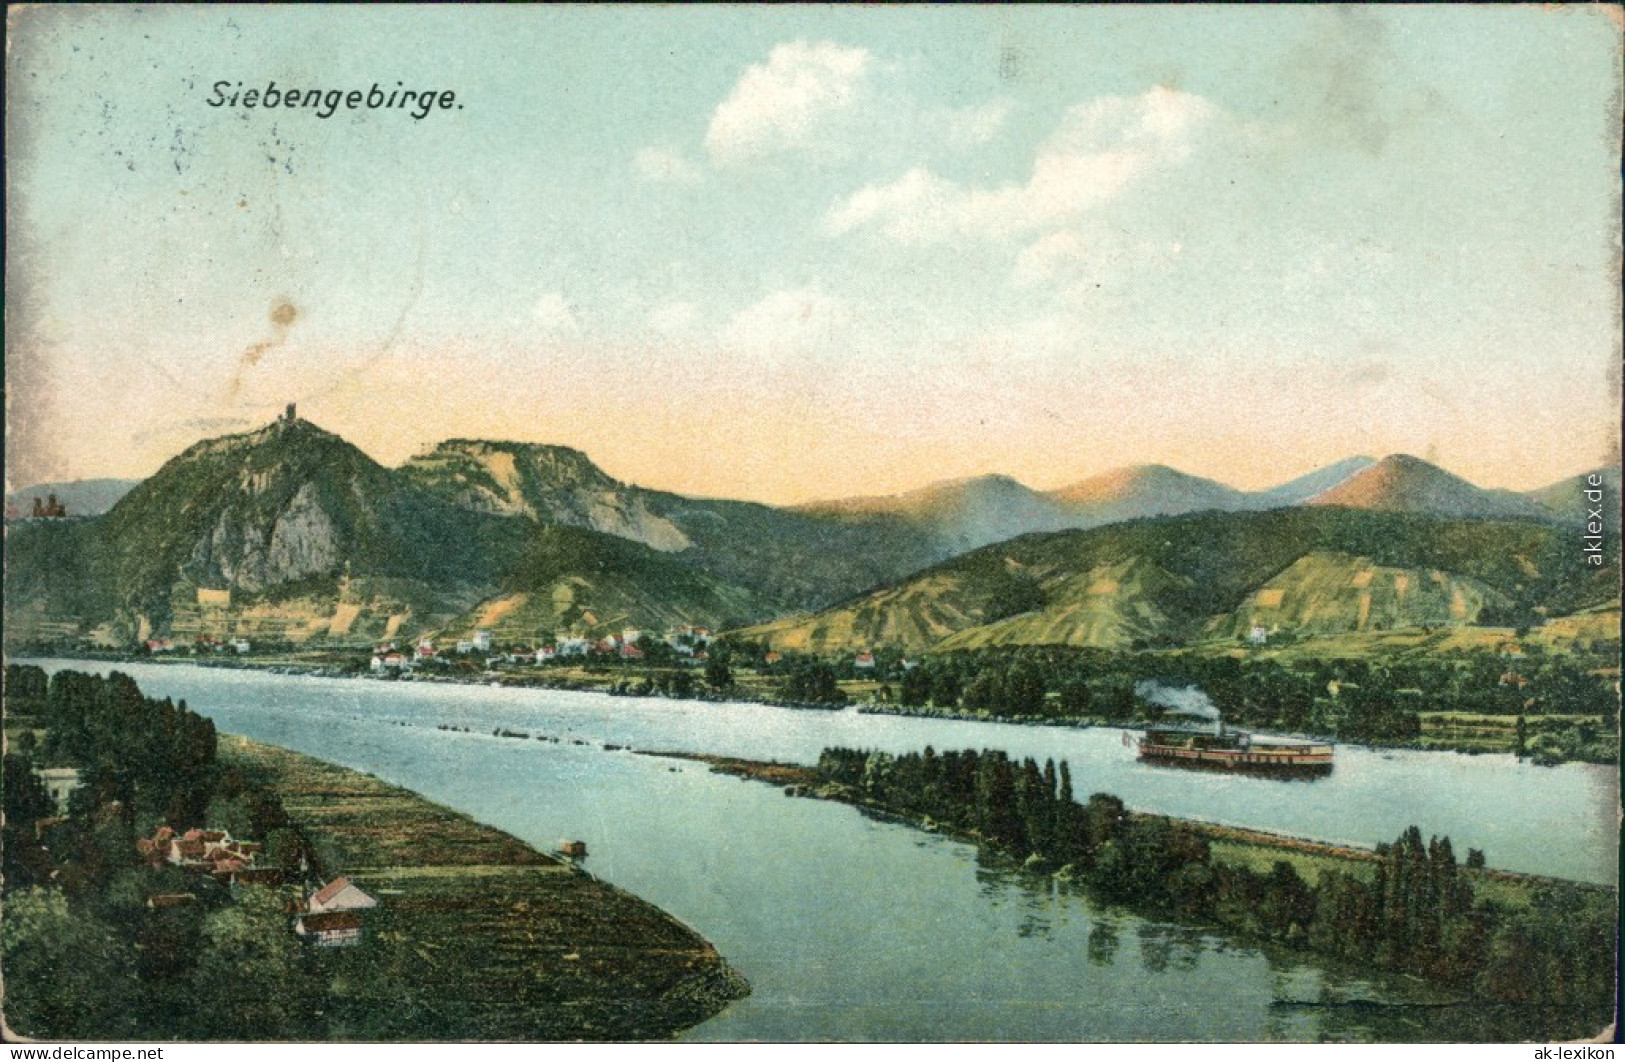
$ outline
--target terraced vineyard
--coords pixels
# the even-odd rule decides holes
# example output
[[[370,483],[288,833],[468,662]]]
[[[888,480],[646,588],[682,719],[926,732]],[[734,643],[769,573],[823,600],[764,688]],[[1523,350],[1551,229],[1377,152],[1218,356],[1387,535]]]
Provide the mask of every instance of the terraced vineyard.
[[[344,874],[382,901],[369,915],[362,946],[322,952],[319,959],[332,967],[329,1031],[342,1040],[626,1040],[666,1038],[712,1015],[749,989],[705,940],[666,913],[506,834],[382,781],[273,746],[222,737],[220,759],[276,792],[292,820],[308,835],[327,875]]]

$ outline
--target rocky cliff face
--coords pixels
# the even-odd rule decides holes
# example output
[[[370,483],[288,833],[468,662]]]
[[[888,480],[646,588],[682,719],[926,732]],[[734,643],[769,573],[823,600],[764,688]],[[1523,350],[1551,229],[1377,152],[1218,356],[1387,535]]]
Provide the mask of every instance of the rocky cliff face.
[[[664,552],[677,552],[690,547],[690,538],[672,522],[652,512],[642,490],[610,478],[582,452],[566,447],[476,440],[450,440],[409,461],[400,471],[417,486],[451,504],[474,511],[527,517],[540,523],[583,528],[639,542]]]
[[[269,524],[253,505],[232,505],[220,512],[207,536],[197,540],[183,572],[199,585],[232,587],[253,592],[316,575],[332,574],[341,568],[344,549],[334,520],[323,507],[314,482],[304,482],[280,511],[270,515]]]

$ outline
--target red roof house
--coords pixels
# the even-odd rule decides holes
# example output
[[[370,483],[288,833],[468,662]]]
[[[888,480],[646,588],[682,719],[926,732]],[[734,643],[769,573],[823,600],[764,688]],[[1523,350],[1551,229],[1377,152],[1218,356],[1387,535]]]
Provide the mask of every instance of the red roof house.
[[[340,876],[310,896],[308,905],[310,912],[317,913],[335,911],[345,911],[370,908],[377,905],[377,900],[349,881],[346,877]]]

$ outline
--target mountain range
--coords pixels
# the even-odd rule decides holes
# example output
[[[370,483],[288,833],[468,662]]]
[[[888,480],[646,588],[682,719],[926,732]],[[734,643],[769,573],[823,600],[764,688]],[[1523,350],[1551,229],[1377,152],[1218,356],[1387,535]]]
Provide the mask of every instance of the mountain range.
[[[1352,458],[1264,492],[1246,492],[1158,465],[1125,468],[1044,493],[999,475],[936,484],[907,494],[781,508],[748,502],[694,498],[620,482],[567,446],[451,439],[388,469],[343,439],[291,414],[258,430],[199,442],[119,498],[105,514],[76,519],[13,520],[7,527],[7,641],[91,638],[115,645],[154,634],[180,638],[221,631],[295,642],[357,644],[401,635],[494,629],[502,640],[692,623],[749,630],[781,644],[811,647],[891,642],[916,648],[953,638],[1110,644],[1191,638],[1217,629],[1256,592],[1293,623],[1350,627],[1434,617],[1440,622],[1470,622],[1480,611],[1559,603],[1555,558],[1521,586],[1458,567],[1427,568],[1433,537],[1506,552],[1487,528],[1508,527],[1531,564],[1584,512],[1573,503],[1574,480],[1525,495],[1483,490],[1415,457]],[[1371,564],[1367,587],[1405,576],[1398,596],[1435,605],[1386,609],[1380,594],[1354,610],[1293,612],[1298,588],[1326,577],[1327,564]],[[1083,546],[1077,536],[1162,534],[1160,527],[1180,527],[1177,546],[1137,552]],[[1203,566],[1257,576],[1255,583],[1221,578],[1234,600],[1202,597],[1192,582],[1217,578]],[[1397,526],[1416,539],[1416,551],[1379,564],[1374,558]],[[1298,529],[1304,548],[1256,545],[1279,538],[1275,519]],[[998,542],[1013,551],[994,564],[983,555]],[[1214,551],[1220,541],[1240,543],[1237,555]],[[1237,560],[1263,550],[1263,567]],[[834,622],[845,634],[814,633]]]
[[[1547,521],[1447,519],[1418,513],[1310,505],[1257,512],[1208,512],[1023,537],[983,547],[824,610],[769,622],[739,633],[777,648],[826,654],[886,645],[909,651],[964,649],[991,645],[1062,644],[1116,648],[1166,647],[1217,638],[1233,641],[1260,629],[1266,639],[1466,625],[1516,626],[1618,600],[1619,564],[1591,567],[1576,547],[1573,530]]]
[[[1348,458],[1266,490],[1247,492],[1156,463],[1118,468],[1052,491],[1036,491],[1007,476],[993,475],[944,482],[899,495],[843,499],[800,506],[798,511],[847,521],[884,515],[905,519],[933,535],[943,547],[957,553],[1028,533],[1097,527],[1130,520],[1205,511],[1246,512],[1305,505],[1327,505],[1383,511],[1425,513],[1443,517],[1575,521],[1581,476],[1526,494],[1480,488],[1428,462],[1406,455],[1393,455],[1378,461],[1364,456]]]

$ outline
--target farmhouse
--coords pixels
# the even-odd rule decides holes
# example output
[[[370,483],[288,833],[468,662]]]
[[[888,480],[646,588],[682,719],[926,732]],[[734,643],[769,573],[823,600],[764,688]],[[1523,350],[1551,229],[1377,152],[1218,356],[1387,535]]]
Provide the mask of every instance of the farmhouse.
[[[377,906],[377,900],[349,881],[347,877],[340,876],[310,896],[307,907],[311,913],[318,913],[340,911],[350,911],[371,908]]]
[[[295,921],[295,933],[318,946],[328,947],[357,945],[361,940],[363,924],[360,916],[349,910],[301,914]]]

